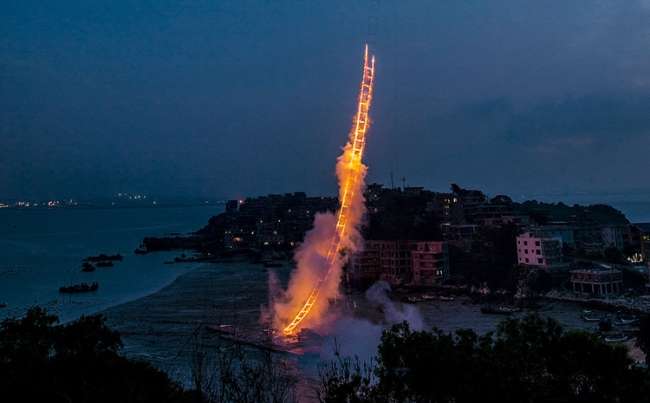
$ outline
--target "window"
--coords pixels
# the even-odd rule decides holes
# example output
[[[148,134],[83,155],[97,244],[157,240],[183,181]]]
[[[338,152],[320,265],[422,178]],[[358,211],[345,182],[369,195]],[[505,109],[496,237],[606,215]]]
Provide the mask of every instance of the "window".
[[[538,246],[540,246],[540,241],[535,241],[535,245]]]
[[[529,243],[526,241],[524,241],[524,245],[527,245]]]
[[[540,255],[541,253],[540,249],[537,249],[536,252],[537,255]]]
[[[529,253],[527,248],[526,250],[525,248],[524,253],[527,254]]]
[[[542,258],[538,258],[538,264],[542,264],[544,263],[544,259]]]
[[[525,262],[528,263],[529,263],[529,259],[527,258],[525,258]]]

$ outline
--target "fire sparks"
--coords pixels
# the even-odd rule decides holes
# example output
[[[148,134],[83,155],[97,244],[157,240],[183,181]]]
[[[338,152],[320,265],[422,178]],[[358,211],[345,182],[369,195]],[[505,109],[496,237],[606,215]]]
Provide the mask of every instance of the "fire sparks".
[[[339,182],[339,200],[340,204],[335,221],[331,215],[320,215],[316,217],[313,229],[306,235],[304,243],[296,253],[297,269],[293,274],[286,294],[288,301],[275,304],[276,321],[285,335],[291,335],[307,324],[316,324],[326,312],[327,300],[338,295],[341,270],[349,255],[360,248],[362,240],[358,228],[365,209],[363,197],[364,180],[367,168],[362,162],[367,130],[370,124],[369,113],[373,92],[375,65],[375,58],[370,56],[366,45],[364,55],[363,77],[361,83],[357,110],[347,144],[337,162],[337,175]]]

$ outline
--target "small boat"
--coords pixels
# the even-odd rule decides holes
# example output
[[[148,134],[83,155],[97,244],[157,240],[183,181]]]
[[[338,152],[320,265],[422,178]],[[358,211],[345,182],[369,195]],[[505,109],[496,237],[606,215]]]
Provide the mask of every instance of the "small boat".
[[[90,284],[86,283],[82,283],[68,286],[63,286],[59,288],[59,293],[78,293],[93,292],[98,290],[98,282],[94,282]]]
[[[627,341],[629,338],[628,336],[622,333],[615,333],[617,334],[612,334],[604,337],[604,340],[609,343],[619,343]]]
[[[114,265],[112,261],[99,261],[95,263],[96,267],[113,267]]]
[[[453,301],[456,299],[452,296],[440,296],[438,299],[441,301]]]
[[[582,315],[582,319],[587,322],[600,322],[603,318],[603,317],[596,315],[592,313],[588,313],[590,314],[584,314]]]
[[[281,264],[283,263],[268,261],[264,261],[263,264],[265,268],[276,268],[284,266]]]
[[[147,250],[143,248],[139,247],[134,250],[134,254],[139,255],[143,255],[147,253]]]
[[[615,319],[614,323],[615,325],[620,326],[635,325],[639,323],[639,319],[637,317],[633,316],[619,316]]]
[[[84,272],[94,272],[96,268],[95,267],[94,265],[88,262],[84,262],[82,265],[82,267],[81,271]]]
[[[0,303],[0,309],[8,307],[7,306],[7,304],[5,303]]]
[[[490,305],[486,305],[481,307],[481,313],[486,314],[492,314],[509,315],[520,311],[520,309],[515,307],[508,306],[502,305],[496,306]]]
[[[114,255],[108,255],[103,253],[95,256],[89,256],[87,257],[82,261],[87,262],[93,262],[112,261],[120,261],[124,260],[122,255],[118,253]]]
[[[424,300],[420,297],[414,296],[410,296],[406,298],[406,301],[410,303],[416,303],[421,302]]]

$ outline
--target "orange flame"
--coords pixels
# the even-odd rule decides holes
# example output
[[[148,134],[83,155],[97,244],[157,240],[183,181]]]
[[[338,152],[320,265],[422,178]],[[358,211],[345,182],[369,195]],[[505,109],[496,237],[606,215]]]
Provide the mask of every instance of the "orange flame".
[[[361,84],[357,110],[347,144],[337,162],[336,170],[339,183],[339,198],[340,204],[335,221],[331,214],[317,215],[314,221],[314,228],[305,236],[305,241],[296,253],[297,268],[292,275],[287,292],[288,301],[274,304],[276,323],[282,330],[285,335],[290,335],[309,324],[317,324],[327,311],[327,299],[338,296],[341,271],[350,253],[359,250],[363,244],[358,230],[365,208],[363,197],[364,180],[367,168],[362,162],[366,136],[370,121],[368,116],[373,94],[375,63],[374,55],[370,59],[367,44],[364,54],[363,76]]]

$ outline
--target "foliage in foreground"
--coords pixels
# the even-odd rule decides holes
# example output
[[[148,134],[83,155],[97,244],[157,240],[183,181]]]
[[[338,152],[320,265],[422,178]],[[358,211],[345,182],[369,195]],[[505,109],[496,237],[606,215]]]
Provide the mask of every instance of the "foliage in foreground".
[[[472,330],[460,330],[453,334],[446,334],[436,329],[431,332],[411,331],[406,323],[395,326],[383,334],[376,361],[368,365],[342,358],[321,370],[320,401],[325,402],[474,402],[480,401],[517,402],[646,402],[650,391],[647,371],[634,365],[628,355],[625,347],[608,345],[591,333],[564,330],[556,321],[532,315],[521,319],[510,319],[501,323],[496,333],[479,336]]]
[[[31,308],[23,318],[4,320],[0,325],[0,402],[90,402],[95,403],[112,402],[199,403],[290,403],[295,401],[296,378],[288,367],[268,351],[254,358],[239,343],[220,343],[211,349],[198,339],[193,340],[190,366],[194,389],[186,390],[171,380],[166,374],[147,363],[128,359],[118,354],[122,345],[120,335],[106,326],[102,315],[86,316],[63,326],[57,324],[58,319],[41,308]]]
[[[58,318],[39,308],[31,308],[22,319],[6,319],[0,325],[0,388],[4,402],[98,402],[184,402],[190,400],[190,396],[168,378],[166,374],[143,362],[132,361],[118,355],[121,342],[119,334],[109,329],[101,316],[87,316],[69,324],[57,325]]]

